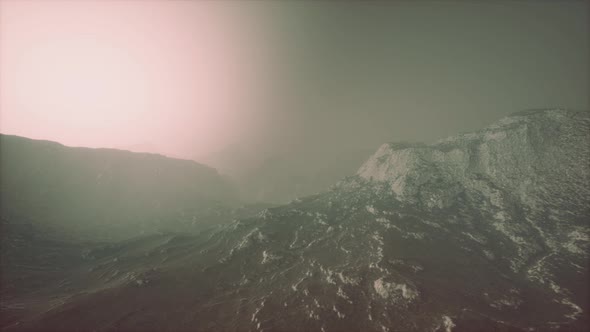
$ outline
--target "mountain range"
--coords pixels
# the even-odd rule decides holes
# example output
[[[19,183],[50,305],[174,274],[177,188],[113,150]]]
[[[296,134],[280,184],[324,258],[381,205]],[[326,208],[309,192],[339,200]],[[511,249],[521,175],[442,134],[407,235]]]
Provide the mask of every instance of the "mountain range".
[[[358,170],[324,192],[300,198],[278,207],[255,206],[247,211],[223,207],[230,219],[213,223],[194,232],[168,227],[133,237],[88,241],[62,240],[39,230],[44,221],[43,206],[54,202],[37,192],[47,177],[31,177],[49,166],[36,159],[38,154],[52,155],[60,146],[43,153],[44,143],[29,142],[32,151],[17,163],[2,152],[2,221],[17,231],[2,234],[2,314],[0,325],[5,331],[195,331],[586,331],[589,325],[588,270],[590,223],[590,113],[551,109],[515,113],[481,130],[457,135],[430,144],[390,143],[382,145]],[[73,178],[82,169],[94,167],[98,161],[85,158],[77,163],[55,167],[64,171],[53,186],[74,182],[86,188],[96,186],[96,172]],[[137,218],[149,218],[154,212],[135,202],[132,194],[119,198],[121,206],[142,211]],[[162,180],[165,189],[188,184],[182,168]],[[6,184],[5,162],[14,163],[10,171],[23,176]],[[210,199],[225,201],[225,190],[202,193]],[[77,216],[92,215],[93,204],[79,206]],[[134,193],[150,197],[155,187],[138,187]],[[73,194],[60,199],[61,205],[77,204]],[[203,172],[213,177],[206,187],[222,182],[206,167]],[[149,170],[156,161],[146,157],[140,163]],[[51,186],[50,197],[68,191]],[[108,232],[110,224],[97,223],[96,227]],[[10,153],[20,155],[21,146]],[[49,256],[39,260],[40,252]]]

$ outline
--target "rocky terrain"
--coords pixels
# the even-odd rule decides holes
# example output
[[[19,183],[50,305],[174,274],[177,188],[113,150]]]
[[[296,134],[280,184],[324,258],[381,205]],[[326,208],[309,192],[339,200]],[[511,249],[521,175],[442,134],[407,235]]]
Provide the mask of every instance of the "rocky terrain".
[[[357,172],[324,193],[305,197],[283,206],[268,208],[253,216],[236,216],[235,221],[194,234],[160,233],[90,248],[71,245],[54,255],[76,262],[54,272],[52,279],[31,293],[3,287],[1,327],[7,331],[78,331],[83,330],[106,331],[425,331],[586,331],[589,325],[588,270],[590,223],[590,113],[559,110],[518,112],[478,132],[458,135],[432,144],[384,144]],[[44,275],[31,276],[31,282],[44,280]]]

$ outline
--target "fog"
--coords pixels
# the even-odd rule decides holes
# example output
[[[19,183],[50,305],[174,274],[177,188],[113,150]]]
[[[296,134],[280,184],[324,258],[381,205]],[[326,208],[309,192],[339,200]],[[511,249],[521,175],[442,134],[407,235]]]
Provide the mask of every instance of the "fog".
[[[0,331],[368,331],[589,331],[590,191],[589,2],[561,0],[428,1],[78,0],[0,0]]]
[[[2,1],[0,17],[0,132],[57,141],[72,146],[111,147],[156,153],[203,162],[233,176],[242,177],[264,167],[300,178],[310,178],[327,165],[339,164],[338,176],[355,170],[360,162],[382,143],[392,141],[431,141],[454,133],[478,129],[500,117],[522,109],[553,107],[588,110],[588,3],[583,1],[410,2],[357,2],[335,3],[286,2],[110,1]],[[351,160],[343,164],[342,155]]]
[[[385,141],[408,140],[429,141],[461,131],[477,129],[497,118],[517,110],[558,106],[579,109],[588,109],[588,6],[586,2],[504,1],[470,2],[435,2],[359,3],[306,5],[294,4],[290,7],[289,38],[282,46],[288,48],[291,56],[293,92],[298,95],[296,104],[299,128],[298,144],[324,150],[375,146]]]
[[[269,76],[272,72],[265,33],[256,23],[256,14],[238,3],[137,1],[2,1],[0,25],[1,48],[0,52],[2,133],[54,140],[71,146],[110,147],[148,151],[189,159],[198,154],[206,154],[259,131],[267,118],[269,96],[273,96]]]

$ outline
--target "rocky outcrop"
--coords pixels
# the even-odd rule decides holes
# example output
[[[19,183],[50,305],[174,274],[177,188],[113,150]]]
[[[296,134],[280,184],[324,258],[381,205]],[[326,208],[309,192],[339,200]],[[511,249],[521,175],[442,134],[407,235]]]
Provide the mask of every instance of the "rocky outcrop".
[[[479,192],[489,197],[494,203],[499,204],[494,194],[498,188],[518,199],[520,203],[533,206],[539,198],[564,199],[563,194],[575,204],[583,204],[590,201],[590,137],[590,114],[586,112],[574,112],[562,110],[541,110],[515,113],[480,131],[458,135],[429,144],[419,144],[391,143],[382,145],[378,150],[359,170],[357,174],[365,179],[388,182],[400,200],[419,203],[429,207],[443,207],[452,204],[456,195],[465,190]]]
[[[590,228],[590,113],[555,109],[517,112],[480,131],[458,135],[429,144],[384,144],[358,171],[358,176],[373,183],[386,184],[397,201],[434,213],[455,210],[460,202],[465,202],[480,217],[464,226],[472,225],[466,235],[475,241],[484,244],[503,239],[505,245],[512,248],[505,257],[511,269],[556,294],[558,302],[571,306],[570,316],[574,317],[582,313],[582,309],[568,298],[575,293],[574,286],[563,286],[563,280],[587,272],[586,263],[589,256]],[[498,261],[502,254],[486,251],[485,255]]]

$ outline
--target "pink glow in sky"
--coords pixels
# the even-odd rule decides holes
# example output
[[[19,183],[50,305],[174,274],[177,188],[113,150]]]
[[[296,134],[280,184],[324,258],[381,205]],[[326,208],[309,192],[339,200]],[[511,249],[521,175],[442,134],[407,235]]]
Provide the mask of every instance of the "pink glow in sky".
[[[257,130],[266,111],[263,101],[268,95],[268,61],[255,19],[234,2],[195,1],[25,1],[0,0],[0,132],[33,138],[53,140],[73,146],[129,148],[188,158],[213,152]]]

